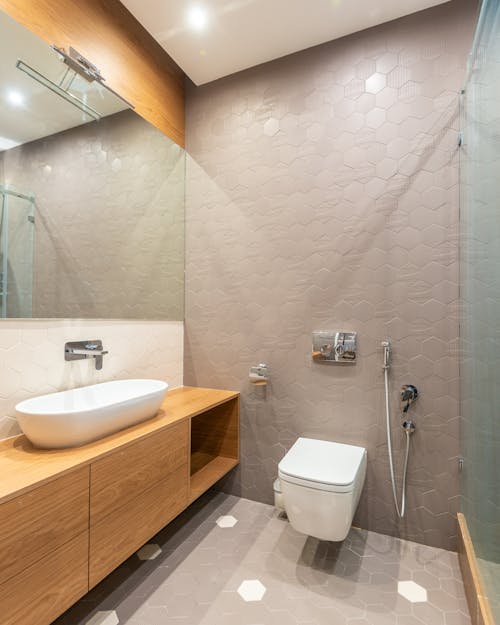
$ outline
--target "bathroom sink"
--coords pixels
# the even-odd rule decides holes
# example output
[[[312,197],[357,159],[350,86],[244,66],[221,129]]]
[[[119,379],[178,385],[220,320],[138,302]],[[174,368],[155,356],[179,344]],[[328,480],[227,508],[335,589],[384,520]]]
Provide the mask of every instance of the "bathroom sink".
[[[16,405],[16,415],[22,431],[35,446],[48,449],[78,446],[97,439],[155,416],[160,407],[168,387],[167,383],[159,380],[143,379],[130,379],[113,381],[40,396],[23,401]]]

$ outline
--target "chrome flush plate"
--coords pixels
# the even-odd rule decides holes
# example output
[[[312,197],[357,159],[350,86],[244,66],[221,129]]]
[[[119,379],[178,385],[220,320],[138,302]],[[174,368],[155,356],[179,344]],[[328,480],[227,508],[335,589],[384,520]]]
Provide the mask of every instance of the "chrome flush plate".
[[[357,353],[357,332],[327,331],[315,331],[312,335],[312,357],[315,362],[330,364],[355,364]]]

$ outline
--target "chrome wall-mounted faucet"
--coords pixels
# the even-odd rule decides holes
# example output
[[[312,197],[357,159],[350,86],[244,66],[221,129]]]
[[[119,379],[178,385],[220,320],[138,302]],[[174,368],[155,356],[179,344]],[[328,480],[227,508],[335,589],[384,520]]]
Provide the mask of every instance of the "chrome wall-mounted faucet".
[[[109,353],[105,350],[103,350],[102,340],[85,340],[87,341],[68,342],[66,343],[64,352],[66,361],[71,361],[91,358],[95,358],[95,366],[96,370],[101,370],[103,365],[103,356]]]
[[[418,390],[415,386],[410,384],[407,384],[402,386],[400,393],[401,401],[404,405],[402,410],[405,415],[408,411],[410,406],[418,397]]]

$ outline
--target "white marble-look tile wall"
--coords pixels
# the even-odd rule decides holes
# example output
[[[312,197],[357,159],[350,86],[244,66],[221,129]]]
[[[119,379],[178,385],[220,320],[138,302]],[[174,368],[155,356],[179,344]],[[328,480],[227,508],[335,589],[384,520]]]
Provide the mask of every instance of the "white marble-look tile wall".
[[[17,320],[0,320],[0,440],[20,433],[15,416],[15,404],[22,400],[37,395],[115,379],[132,378],[155,378],[167,381],[171,387],[182,386],[183,370],[183,322],[150,321],[90,320]],[[94,361],[88,360],[69,362],[64,361],[64,342],[87,339],[101,339],[109,354],[105,356],[102,371],[96,371]]]

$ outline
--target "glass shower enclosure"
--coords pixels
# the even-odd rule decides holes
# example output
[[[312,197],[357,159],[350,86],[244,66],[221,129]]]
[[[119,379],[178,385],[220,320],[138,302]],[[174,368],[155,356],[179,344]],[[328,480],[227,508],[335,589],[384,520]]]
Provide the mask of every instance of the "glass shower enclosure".
[[[31,317],[32,311],[34,219],[34,197],[29,194],[19,192],[0,185],[0,318]]]
[[[460,263],[461,341],[461,405],[462,425],[461,442],[463,458],[462,485],[462,507],[472,539],[483,583],[497,623],[500,623],[500,3],[496,0],[484,0],[469,61],[466,81],[461,97],[461,124],[462,140],[460,166],[460,217],[461,239]]]

